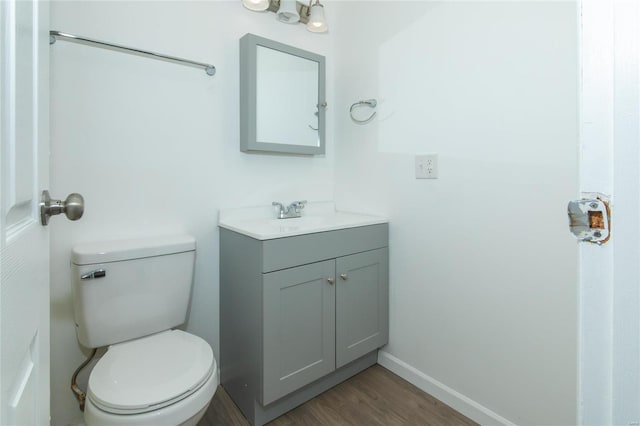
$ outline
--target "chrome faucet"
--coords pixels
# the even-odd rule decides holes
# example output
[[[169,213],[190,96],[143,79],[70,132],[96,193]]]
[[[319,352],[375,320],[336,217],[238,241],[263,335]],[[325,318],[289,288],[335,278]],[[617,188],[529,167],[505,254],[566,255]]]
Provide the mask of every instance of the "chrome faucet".
[[[300,201],[296,201],[292,202],[289,206],[285,207],[282,203],[273,201],[271,205],[278,207],[278,214],[277,218],[279,219],[296,218],[301,217],[302,213],[301,212],[307,202],[305,199]]]

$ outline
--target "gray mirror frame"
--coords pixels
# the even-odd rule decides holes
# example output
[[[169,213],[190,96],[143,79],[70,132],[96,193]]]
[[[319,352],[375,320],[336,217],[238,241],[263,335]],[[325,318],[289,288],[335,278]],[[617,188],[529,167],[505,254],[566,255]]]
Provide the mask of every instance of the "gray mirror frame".
[[[326,82],[326,72],[325,57],[314,53],[248,33],[240,39],[240,150],[244,152],[267,152],[310,155],[324,154],[325,150]],[[259,142],[256,137],[257,101],[257,46],[262,46],[313,61],[318,63],[318,130],[319,146],[312,146]]]

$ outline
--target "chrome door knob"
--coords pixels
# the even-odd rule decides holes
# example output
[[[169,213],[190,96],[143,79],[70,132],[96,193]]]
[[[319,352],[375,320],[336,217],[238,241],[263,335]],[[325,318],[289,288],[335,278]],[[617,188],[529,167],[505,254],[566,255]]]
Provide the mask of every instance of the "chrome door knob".
[[[50,217],[59,214],[64,213],[68,219],[74,221],[80,219],[84,212],[84,199],[82,195],[77,193],[70,194],[64,201],[52,199],[48,191],[44,190],[41,196],[40,208],[41,222],[43,226],[49,225],[48,224]]]
[[[65,209],[64,211],[67,218],[72,221],[80,219],[83,215],[84,211],[84,200],[82,195],[77,193],[73,193],[68,196],[64,202]]]

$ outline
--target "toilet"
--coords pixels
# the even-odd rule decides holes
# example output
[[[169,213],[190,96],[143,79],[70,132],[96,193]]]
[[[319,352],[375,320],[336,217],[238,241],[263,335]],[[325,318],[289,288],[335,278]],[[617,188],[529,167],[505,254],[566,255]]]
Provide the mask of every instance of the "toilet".
[[[211,347],[202,338],[174,328],[186,322],[190,302],[195,256],[195,240],[190,235],[78,244],[72,250],[72,288],[77,336],[80,343],[87,348],[109,347],[91,371],[87,387],[84,417],[87,425],[122,425],[187,426],[196,425],[206,411],[218,385],[217,365]]]

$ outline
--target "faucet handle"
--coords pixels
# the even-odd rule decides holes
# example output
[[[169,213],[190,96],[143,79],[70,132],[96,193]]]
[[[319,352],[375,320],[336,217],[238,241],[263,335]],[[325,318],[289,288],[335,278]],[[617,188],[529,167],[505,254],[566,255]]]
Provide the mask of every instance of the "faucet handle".
[[[302,200],[298,201],[293,201],[290,206],[291,209],[291,207],[296,211],[294,212],[298,213],[306,206],[304,205],[308,202],[305,200]]]

